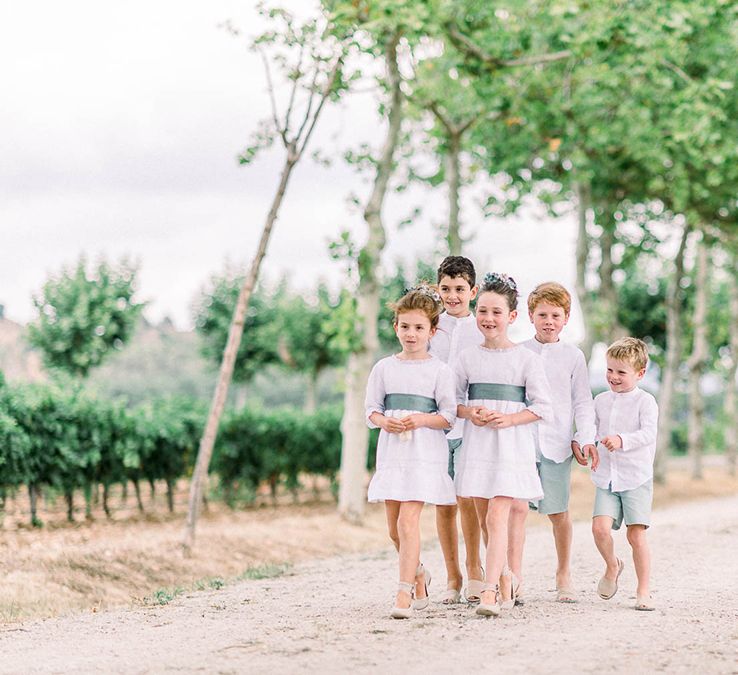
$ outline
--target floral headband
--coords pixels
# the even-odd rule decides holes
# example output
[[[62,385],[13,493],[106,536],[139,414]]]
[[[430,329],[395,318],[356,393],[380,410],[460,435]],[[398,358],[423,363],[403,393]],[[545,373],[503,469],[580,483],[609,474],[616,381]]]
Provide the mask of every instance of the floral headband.
[[[405,289],[404,294],[406,295],[412,292],[418,292],[423,294],[431,298],[435,303],[439,304],[443,303],[440,294],[433,288],[426,284],[421,283],[409,289]]]
[[[517,284],[513,278],[503,273],[492,272],[486,274],[483,281],[483,286],[503,286],[513,291],[517,292]]]

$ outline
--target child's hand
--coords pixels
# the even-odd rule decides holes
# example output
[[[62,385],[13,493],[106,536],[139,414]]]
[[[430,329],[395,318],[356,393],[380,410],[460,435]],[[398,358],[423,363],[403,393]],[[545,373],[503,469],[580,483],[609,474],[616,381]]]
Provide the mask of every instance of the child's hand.
[[[406,430],[406,426],[402,420],[391,417],[383,417],[379,422],[378,426],[379,426],[387,432],[390,433],[401,433]]]
[[[427,415],[423,413],[414,413],[398,420],[404,425],[404,430],[410,431],[416,429],[423,427],[427,425]]]
[[[618,435],[612,435],[604,438],[599,442],[603,445],[611,452],[622,448],[622,438]]]
[[[586,452],[589,448],[589,454],[592,459],[591,470],[596,471],[598,467],[600,462],[599,453],[595,445],[586,445],[584,449]]]
[[[485,407],[481,406],[474,408],[471,415],[470,420],[474,425],[479,426],[485,426],[488,421],[488,417],[490,413]]]
[[[577,463],[583,466],[587,466],[588,462],[587,457],[585,453],[582,449],[577,441],[571,441],[571,447],[572,453]],[[585,446],[585,450],[586,448],[589,446]]]
[[[488,426],[498,429],[502,429],[514,426],[513,416],[510,414],[506,414],[494,411],[491,411],[488,417]]]

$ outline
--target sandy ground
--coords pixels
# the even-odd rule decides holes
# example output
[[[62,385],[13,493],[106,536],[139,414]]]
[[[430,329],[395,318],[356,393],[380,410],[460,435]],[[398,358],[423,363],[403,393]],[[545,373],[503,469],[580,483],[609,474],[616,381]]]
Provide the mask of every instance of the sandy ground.
[[[296,565],[287,576],[228,585],[221,590],[184,595],[166,606],[118,610],[0,627],[0,673],[204,671],[209,673],[272,672],[375,672],[446,673],[485,667],[505,673],[634,672],[700,673],[738,673],[738,496],[672,506],[656,512],[650,535],[654,558],[653,589],[658,611],[644,614],[633,610],[635,578],[623,531],[616,534],[618,553],[628,561],[619,592],[611,602],[598,599],[594,590],[601,566],[586,522],[575,523],[574,573],[581,600],[573,606],[555,603],[552,583],[554,555],[549,528],[533,526],[529,533],[526,564],[527,604],[496,619],[482,619],[462,604],[448,609],[436,602],[409,621],[389,620],[396,575],[396,557],[388,551],[366,554],[350,554]],[[427,567],[437,574],[430,593],[437,596],[443,574],[440,553],[434,544],[422,554]]]
[[[11,503],[0,529],[0,626],[88,611],[100,611],[150,603],[165,595],[218,585],[261,575],[264,567],[291,565],[340,555],[373,553],[388,546],[383,505],[370,505],[363,526],[351,525],[340,518],[328,493],[317,503],[311,489],[302,491],[299,497],[313,502],[294,505],[291,494],[282,494],[281,505],[232,510],[215,501],[199,523],[197,544],[193,556],[184,560],[178,553],[182,537],[187,490],[180,489],[175,514],[168,514],[162,489],[154,503],[147,502],[147,515],[138,515],[129,498],[127,507],[121,507],[117,497],[113,500],[118,507],[111,521],[98,512],[93,522],[85,522],[81,513],[76,524],[65,523],[63,504],[56,504],[57,511],[44,511],[45,527],[37,530],[24,526],[26,501],[22,497]],[[673,465],[666,485],[656,485],[654,501],[658,509],[688,500],[738,495],[738,477],[731,477],[716,457],[711,457],[703,480],[690,480],[688,466]],[[594,491],[587,471],[577,466],[573,472],[570,510],[575,521],[590,521]],[[421,521],[424,542],[435,538],[434,510],[426,508]],[[529,529],[548,527],[547,519],[533,515],[528,519]]]

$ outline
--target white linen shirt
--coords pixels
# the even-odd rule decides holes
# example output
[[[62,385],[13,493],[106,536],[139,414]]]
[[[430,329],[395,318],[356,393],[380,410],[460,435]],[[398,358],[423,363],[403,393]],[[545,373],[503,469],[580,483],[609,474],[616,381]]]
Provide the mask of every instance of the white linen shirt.
[[[437,331],[430,341],[429,352],[443,361],[453,368],[455,362],[460,352],[469,347],[479,345],[484,342],[484,337],[477,327],[475,314],[471,313],[465,317],[459,318],[454,317],[445,312],[440,315]],[[464,419],[458,419],[453,428],[447,433],[447,439],[454,440],[462,437],[464,425]]]
[[[581,445],[594,444],[596,432],[595,421],[595,412],[585,357],[579,347],[560,341],[553,343],[540,343],[535,337],[521,344],[541,356],[552,393],[554,412],[553,422],[540,421],[536,426],[538,452],[551,461],[561,463],[572,455],[571,441],[575,440]]]
[[[622,440],[622,448],[610,452],[605,446],[599,445],[600,464],[597,470],[591,473],[594,484],[598,487],[605,489],[611,486],[612,492],[618,492],[636,489],[653,478],[653,464],[655,456],[658,415],[658,405],[653,395],[637,387],[628,392],[622,393],[606,391],[599,394],[594,398],[598,441],[609,435],[619,435]]]

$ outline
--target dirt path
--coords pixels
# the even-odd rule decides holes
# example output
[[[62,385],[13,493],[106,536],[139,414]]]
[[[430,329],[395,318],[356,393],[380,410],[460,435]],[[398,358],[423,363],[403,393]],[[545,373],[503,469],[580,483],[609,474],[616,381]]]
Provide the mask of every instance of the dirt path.
[[[139,673],[181,670],[225,673],[248,672],[372,672],[449,673],[478,668],[480,657],[501,673],[625,672],[738,673],[738,496],[672,507],[655,514],[651,537],[654,559],[653,588],[658,610],[650,614],[633,611],[634,573],[629,558],[618,595],[609,602],[599,600],[593,591],[601,567],[586,523],[575,524],[574,574],[582,599],[572,607],[555,603],[552,589],[553,549],[548,528],[530,528],[527,549],[527,604],[498,619],[484,620],[461,604],[450,610],[436,603],[407,622],[388,619],[396,575],[396,558],[388,552],[359,556],[348,556],[297,566],[289,576],[242,583],[211,592],[202,592],[179,598],[167,606],[88,614],[0,628],[0,673],[111,672]],[[437,594],[443,575],[440,554],[435,544],[423,554],[424,562],[438,577],[431,590]],[[616,535],[618,553],[625,558],[628,552],[623,532]]]

